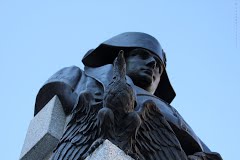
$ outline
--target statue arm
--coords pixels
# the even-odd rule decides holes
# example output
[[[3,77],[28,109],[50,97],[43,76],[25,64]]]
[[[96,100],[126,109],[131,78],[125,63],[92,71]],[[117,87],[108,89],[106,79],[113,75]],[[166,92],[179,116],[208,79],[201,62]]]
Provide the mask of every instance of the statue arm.
[[[57,95],[59,98],[63,106],[65,113],[68,114],[70,113],[77,97],[76,93],[73,92],[82,75],[82,70],[79,68],[75,66],[70,66],[72,67],[67,67],[60,70],[50,77],[46,82],[40,89],[38,93],[36,98],[34,116],[50,101],[53,96]]]
[[[188,160],[222,160],[222,158],[220,154],[216,152],[197,152],[192,155],[190,155],[188,156]]]
[[[171,123],[170,123],[175,132],[178,137],[178,139],[180,142],[184,150],[187,154],[189,158],[189,160],[200,160],[204,159],[208,160],[222,160],[221,155],[216,152],[212,152],[202,140],[196,135],[192,129],[178,112],[175,108],[172,107],[173,112],[178,116],[179,120],[179,124],[177,126],[179,127],[177,127]]]
[[[188,158],[190,160],[222,160],[222,158],[220,154],[216,152],[212,152],[204,142],[198,137],[200,143],[202,148],[202,151],[198,152],[196,152],[192,155],[189,155]]]
[[[222,160],[222,158],[220,154],[216,152],[212,152],[203,141],[199,138],[200,142],[202,146],[203,150],[202,152],[197,152],[190,156],[189,157],[190,160],[191,160],[191,158],[199,157],[204,159],[205,157],[205,159],[216,160]]]

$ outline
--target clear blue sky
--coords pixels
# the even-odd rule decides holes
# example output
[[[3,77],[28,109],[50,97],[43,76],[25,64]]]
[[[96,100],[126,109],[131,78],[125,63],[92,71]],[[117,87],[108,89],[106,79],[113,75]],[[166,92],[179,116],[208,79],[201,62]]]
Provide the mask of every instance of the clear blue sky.
[[[122,0],[117,2],[102,0],[90,0],[86,2],[74,0],[65,1],[61,0],[22,1],[0,0],[0,67],[1,71],[0,84],[0,99],[1,113],[0,120],[1,130],[0,134],[1,140],[0,152],[2,159],[14,160],[19,158],[20,153],[30,120],[32,119],[36,94],[45,81],[60,68],[73,65],[83,67],[81,60],[86,51],[95,47],[106,39],[123,32],[130,31],[138,31],[151,34],[159,40],[167,55],[167,71],[177,94],[172,104],[192,127],[196,133],[212,150],[220,153],[225,160],[231,160],[238,159],[240,139],[240,107],[239,103],[240,93],[240,0],[204,0],[195,2],[191,0],[173,1],[154,0],[150,1],[128,0]]]

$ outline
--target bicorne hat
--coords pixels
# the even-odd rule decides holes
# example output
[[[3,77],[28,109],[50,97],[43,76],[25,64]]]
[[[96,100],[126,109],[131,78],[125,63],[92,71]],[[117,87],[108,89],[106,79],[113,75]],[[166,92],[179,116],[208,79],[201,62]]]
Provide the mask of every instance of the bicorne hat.
[[[106,64],[112,64],[113,62],[120,50],[122,50],[126,53],[128,53],[132,50],[137,48],[141,48],[149,50],[150,52],[158,57],[162,63],[164,67],[164,70],[161,76],[161,79],[159,84],[154,94],[156,96],[160,98],[166,102],[170,104],[176,95],[176,94],[169,80],[166,70],[166,57],[164,52],[161,46],[157,40],[153,37],[152,36],[145,33],[139,32],[127,32],[123,33],[113,37],[106,41],[102,43],[95,49],[89,50],[85,55],[82,60],[83,64],[86,66],[93,67],[97,67],[102,66]]]

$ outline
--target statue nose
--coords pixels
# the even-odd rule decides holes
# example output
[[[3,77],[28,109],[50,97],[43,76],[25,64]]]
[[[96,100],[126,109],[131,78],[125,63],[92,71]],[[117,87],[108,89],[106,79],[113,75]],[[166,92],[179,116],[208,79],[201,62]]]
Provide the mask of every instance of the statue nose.
[[[156,61],[153,57],[149,57],[147,60],[147,66],[153,68],[153,70],[156,66],[157,62]]]

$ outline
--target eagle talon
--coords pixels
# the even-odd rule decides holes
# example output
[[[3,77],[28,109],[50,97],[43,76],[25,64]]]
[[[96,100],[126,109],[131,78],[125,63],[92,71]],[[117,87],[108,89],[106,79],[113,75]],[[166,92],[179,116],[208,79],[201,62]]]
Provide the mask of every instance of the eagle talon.
[[[85,155],[84,153],[84,156],[81,157],[84,159],[88,156],[92,154],[101,144],[104,144],[102,143],[106,140],[101,138],[100,138],[96,140],[95,140],[92,144]]]

